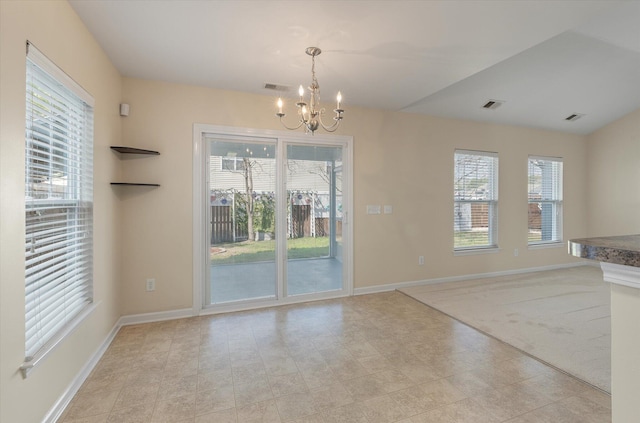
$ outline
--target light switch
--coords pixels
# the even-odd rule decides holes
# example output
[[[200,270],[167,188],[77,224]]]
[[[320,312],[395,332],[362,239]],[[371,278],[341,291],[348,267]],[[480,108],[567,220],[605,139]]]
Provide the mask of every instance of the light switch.
[[[381,206],[379,205],[367,205],[367,210],[366,208],[367,214],[381,214]]]
[[[391,214],[392,212],[392,205],[384,205],[384,214]]]

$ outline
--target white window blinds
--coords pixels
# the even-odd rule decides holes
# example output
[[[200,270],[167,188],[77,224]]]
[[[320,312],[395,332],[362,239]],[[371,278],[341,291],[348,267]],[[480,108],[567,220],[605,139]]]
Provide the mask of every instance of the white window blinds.
[[[26,227],[25,248],[26,362],[24,367],[29,367],[53,344],[57,343],[64,332],[92,301],[93,259],[92,243],[93,207],[93,98],[76,83],[31,45],[27,43],[25,170],[25,195]]]
[[[454,157],[454,249],[458,250],[497,247],[497,214],[498,192],[498,153],[463,150],[456,150]]]
[[[528,241],[530,245],[549,243],[556,243],[562,241],[562,185],[563,163],[561,158],[557,158],[530,156],[528,162]]]

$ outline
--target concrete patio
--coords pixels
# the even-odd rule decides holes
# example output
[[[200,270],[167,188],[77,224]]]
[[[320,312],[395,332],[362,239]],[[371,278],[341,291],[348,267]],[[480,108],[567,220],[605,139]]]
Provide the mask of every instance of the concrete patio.
[[[212,265],[210,273],[212,304],[217,304],[249,299],[274,298],[276,293],[276,267],[275,262],[258,262],[252,263]],[[288,296],[343,289],[342,270],[342,263],[335,258],[326,257],[322,258],[288,260],[286,270]]]

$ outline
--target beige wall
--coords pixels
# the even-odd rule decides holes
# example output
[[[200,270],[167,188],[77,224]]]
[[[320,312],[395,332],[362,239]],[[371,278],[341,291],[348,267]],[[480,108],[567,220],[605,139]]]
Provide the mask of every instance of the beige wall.
[[[591,134],[587,137],[588,143],[588,191],[587,208],[589,212],[588,217],[588,236],[608,236],[640,233],[640,109],[624,117]]]
[[[529,154],[564,157],[565,166],[565,239],[584,232],[586,216],[582,207],[585,191],[583,180],[585,148],[582,137],[537,130],[388,112],[373,117],[384,122],[377,128],[362,136],[354,130],[355,145],[355,287],[542,266],[571,262],[564,248],[527,250],[527,158]],[[453,256],[452,228],[453,224],[453,155],[456,148],[499,152],[499,253],[468,256]],[[390,204],[394,206],[393,215],[369,216],[364,214],[365,204]],[[368,124],[365,115],[356,115],[354,125]],[[426,266],[417,266],[418,255],[425,255]],[[519,251],[519,257],[512,255],[516,247]]]
[[[107,146],[120,143],[121,129],[118,108],[121,92],[121,78],[69,5],[61,1],[2,1],[0,5],[0,185],[0,251],[0,422],[39,423],[105,339],[120,315],[118,282],[119,259],[117,255],[119,242],[117,200],[108,182],[115,176],[118,163]],[[97,310],[24,381],[18,370],[24,358],[24,205],[25,67],[25,43],[27,38],[95,97],[95,178],[94,285]]]
[[[565,247],[533,250],[527,250],[527,154],[564,157],[564,175],[565,239],[586,235],[586,166],[585,137],[546,131],[348,107],[344,124],[337,133],[354,136],[354,174],[355,288],[363,288],[399,282],[562,264],[576,261],[567,255]],[[161,183],[161,188],[120,191],[124,218],[123,261],[123,314],[135,314],[191,307],[192,297],[192,180],[192,149],[193,123],[199,123],[253,128],[282,129],[274,115],[275,98],[244,94],[199,87],[124,78],[122,99],[131,104],[131,115],[123,120],[124,143],[131,145],[160,150],[161,156],[126,161],[124,173],[128,179]],[[500,160],[499,253],[469,256],[453,256],[452,226],[453,154],[455,148],[498,151]],[[392,215],[365,215],[366,204],[393,205]],[[145,279],[154,276],[157,281],[156,292],[145,293]],[[418,255],[426,256],[426,265],[418,266]],[[519,257],[513,256],[514,248],[519,249]]]

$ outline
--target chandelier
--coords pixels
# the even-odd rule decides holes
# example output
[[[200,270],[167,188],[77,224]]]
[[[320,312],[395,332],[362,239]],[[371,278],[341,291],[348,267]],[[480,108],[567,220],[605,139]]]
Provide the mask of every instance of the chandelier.
[[[321,119],[326,109],[320,108],[320,88],[315,75],[315,57],[321,54],[321,49],[317,47],[307,47],[306,54],[310,55],[312,59],[312,66],[311,70],[312,76],[312,81],[308,89],[310,93],[309,104],[304,101],[305,90],[301,84],[299,88],[299,100],[296,104],[298,109],[299,121],[297,126],[291,127],[287,126],[282,119],[286,116],[283,110],[283,102],[280,97],[277,102],[278,110],[276,114],[280,119],[280,121],[285,128],[291,130],[295,130],[304,125],[305,131],[313,133],[321,127],[328,132],[334,132],[338,127],[343,117],[342,115],[344,111],[341,107],[342,96],[339,91],[336,98],[336,109],[334,109],[335,115],[333,118],[334,122],[330,125],[326,125]]]

